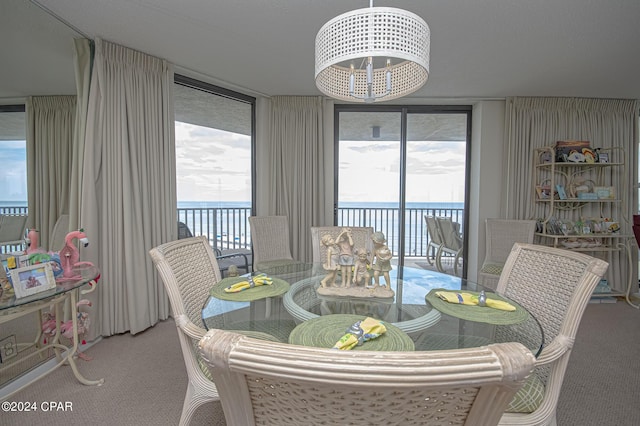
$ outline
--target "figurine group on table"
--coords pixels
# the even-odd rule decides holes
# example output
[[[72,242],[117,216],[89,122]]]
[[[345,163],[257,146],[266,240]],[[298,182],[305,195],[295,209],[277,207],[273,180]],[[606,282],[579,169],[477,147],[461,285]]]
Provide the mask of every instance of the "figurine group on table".
[[[392,252],[386,244],[386,238],[382,232],[374,232],[371,236],[373,251],[368,250],[364,247],[355,247],[353,236],[350,228],[343,228],[339,234],[334,238],[329,234],[323,235],[320,242],[326,249],[326,256],[322,265],[327,274],[321,281],[318,290],[319,294],[336,296],[381,297],[386,298],[395,296],[391,285],[389,273],[392,269],[391,261],[392,257]],[[379,283],[381,274],[384,278],[384,284]],[[340,272],[340,280],[338,280],[338,272]]]

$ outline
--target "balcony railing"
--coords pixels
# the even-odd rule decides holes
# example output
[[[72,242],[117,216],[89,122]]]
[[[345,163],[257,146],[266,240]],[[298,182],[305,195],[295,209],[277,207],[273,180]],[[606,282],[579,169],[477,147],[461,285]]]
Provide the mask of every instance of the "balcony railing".
[[[194,235],[207,235],[212,246],[222,249],[250,248],[250,233],[248,218],[251,214],[250,208],[178,208],[178,220],[184,222],[190,229]],[[376,230],[384,233],[394,254],[398,255],[398,248],[396,244],[399,230],[399,210],[392,208],[349,207],[338,209],[338,226],[369,226]],[[449,217],[462,225],[464,209],[446,208],[412,208],[405,211],[405,257],[425,257],[430,237],[426,231],[424,216],[428,215]]]
[[[193,235],[206,235],[211,245],[222,250],[231,249],[250,248],[251,240],[248,219],[251,214],[251,209],[247,207],[229,207],[225,208],[177,208],[178,221],[185,223],[189,228]],[[398,251],[397,243],[399,230],[399,210],[394,208],[349,207],[338,209],[338,226],[370,226],[376,231],[383,231],[393,252],[397,257]],[[426,227],[424,219],[425,215],[449,217],[462,225],[464,208],[410,208],[405,211],[405,231],[404,248],[406,257],[426,257],[430,236],[426,231]],[[27,207],[0,207],[0,214],[27,214]]]
[[[228,208],[178,208],[177,212],[178,216],[178,221],[186,224],[189,228],[194,236],[205,235],[207,236],[212,247],[222,250],[231,249],[251,248],[251,244],[248,219],[251,214],[251,209],[246,207],[230,207]]]
[[[348,208],[338,208],[338,226],[367,226],[384,233],[388,244],[394,255],[398,256],[398,249],[397,242],[399,238],[399,209],[391,208],[350,207]],[[405,212],[405,224],[404,247],[405,257],[425,257],[427,253],[427,248],[431,237],[426,231],[425,215],[432,216],[450,217],[453,221],[461,224],[462,231],[464,209],[452,208],[407,208]]]

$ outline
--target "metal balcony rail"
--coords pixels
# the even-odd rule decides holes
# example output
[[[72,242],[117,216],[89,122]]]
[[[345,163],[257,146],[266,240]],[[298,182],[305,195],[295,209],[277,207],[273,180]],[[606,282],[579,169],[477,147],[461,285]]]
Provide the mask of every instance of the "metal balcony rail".
[[[251,214],[251,209],[247,207],[206,208],[177,208],[178,221],[186,224],[195,236],[206,235],[212,247],[222,250],[243,248],[250,249],[251,241],[248,219]],[[375,208],[364,206],[358,207],[338,208],[338,226],[371,226],[374,230],[383,232],[394,255],[398,255],[399,210],[395,208]],[[405,213],[405,257],[426,257],[430,235],[426,232],[425,215],[449,217],[462,225],[464,209],[460,208],[408,208]],[[27,214],[27,207],[10,207],[0,207],[0,214]],[[0,252],[8,252],[17,248],[0,247]]]

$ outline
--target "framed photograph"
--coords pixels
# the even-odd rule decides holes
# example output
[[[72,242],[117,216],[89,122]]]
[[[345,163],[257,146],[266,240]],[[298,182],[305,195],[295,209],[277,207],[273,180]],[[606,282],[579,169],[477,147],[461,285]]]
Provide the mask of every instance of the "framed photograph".
[[[24,297],[55,288],[56,284],[50,262],[37,264],[11,270],[11,276],[16,298]]]
[[[550,186],[541,185],[537,186],[536,185],[536,190],[538,198],[542,200],[546,200],[551,199],[551,190]]]
[[[601,163],[609,163],[609,154],[607,153],[600,153],[598,156],[598,161]]]
[[[560,200],[565,200],[567,199],[567,195],[565,189],[563,185],[556,185],[556,189]]]

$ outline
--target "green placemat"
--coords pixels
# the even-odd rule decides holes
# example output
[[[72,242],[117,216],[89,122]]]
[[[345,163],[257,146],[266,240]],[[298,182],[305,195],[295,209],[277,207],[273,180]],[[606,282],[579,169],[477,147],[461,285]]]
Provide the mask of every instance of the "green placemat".
[[[281,279],[273,278],[273,283],[270,285],[265,285],[259,286],[235,293],[226,293],[224,289],[236,283],[247,280],[247,277],[229,277],[223,279],[212,287],[210,291],[210,296],[223,300],[244,302],[248,302],[270,297],[281,295],[287,292],[290,287],[289,283]]]
[[[306,321],[297,326],[291,333],[289,337],[289,343],[299,345],[326,348],[332,348],[337,341],[345,334],[347,329],[356,322],[366,318],[360,315],[334,314],[319,317]],[[414,344],[411,338],[404,332],[397,327],[385,322],[386,332],[377,338],[366,342],[360,346],[356,346],[351,350],[394,351],[414,351]]]
[[[464,305],[447,302],[439,298],[435,293],[439,291],[455,292],[455,290],[440,288],[431,290],[425,297],[427,302],[440,312],[462,319],[499,325],[503,325],[520,323],[528,318],[528,312],[518,304],[510,300],[508,300],[494,293],[486,293],[487,298],[505,301],[516,307],[516,311],[506,311],[488,307],[483,307],[475,305]],[[480,292],[466,291],[462,292],[478,295]]]

